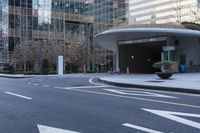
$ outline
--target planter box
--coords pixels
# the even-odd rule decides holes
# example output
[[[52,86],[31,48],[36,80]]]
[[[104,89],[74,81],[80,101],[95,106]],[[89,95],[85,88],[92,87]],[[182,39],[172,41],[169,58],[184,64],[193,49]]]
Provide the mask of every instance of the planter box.
[[[168,79],[175,73],[171,72],[156,72],[156,75],[162,79]]]

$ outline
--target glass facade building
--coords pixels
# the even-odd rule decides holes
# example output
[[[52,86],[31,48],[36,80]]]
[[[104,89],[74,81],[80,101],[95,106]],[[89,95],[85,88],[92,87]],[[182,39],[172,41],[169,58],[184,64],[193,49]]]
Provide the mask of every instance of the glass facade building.
[[[0,61],[2,65],[2,63],[6,63],[8,62],[9,54],[8,49],[9,47],[8,44],[9,46],[8,41],[8,34],[9,34],[8,30],[9,30],[8,24],[9,20],[8,22],[9,18],[8,9],[8,0],[1,0],[0,3],[0,37],[1,35],[0,40]]]
[[[10,58],[15,45],[26,42],[28,40],[43,40],[52,39],[61,42],[65,42],[70,44],[85,43],[88,51],[92,48],[93,38],[97,33],[117,27],[122,27],[127,25],[148,24],[180,23],[186,21],[192,22],[200,20],[199,9],[200,11],[200,5],[199,0],[0,0],[0,33],[0,64],[9,63]],[[110,61],[115,55],[111,57],[112,52],[109,51],[105,51],[108,55]],[[193,15],[195,11],[197,14]]]
[[[94,0],[93,5],[94,3],[93,9],[91,10],[94,17],[93,26],[93,36],[97,35],[96,34],[101,32],[107,30],[117,27],[125,25],[129,24],[128,23],[127,15],[128,7],[128,0]],[[105,64],[101,64],[104,65],[104,70],[111,70],[111,67],[114,71],[115,67],[115,63],[116,53],[105,49],[103,49],[102,51],[106,56],[107,54],[106,59],[107,59],[109,63]],[[100,70],[101,68],[103,66],[100,66]],[[110,61],[112,62],[109,62]]]
[[[199,54],[200,47],[199,43],[199,39],[200,9],[200,0],[128,0],[126,5],[127,5],[124,16],[127,24],[121,26],[118,22],[117,26],[113,24],[113,29],[105,31],[100,33],[95,36],[95,42],[103,47],[113,51],[116,53],[115,59],[113,59],[113,63],[115,61],[116,66],[113,70],[124,72],[149,73],[154,73],[152,66],[154,62],[169,60],[175,61],[178,63],[175,71],[178,72],[179,65],[183,65],[186,66],[189,72],[196,72],[200,70],[199,68],[200,64],[199,59],[200,55]],[[163,40],[159,38],[160,37],[164,37]],[[106,14],[110,13],[108,11]],[[113,13],[115,12],[109,11]]]
[[[1,24],[0,51],[0,64],[8,63],[15,45],[22,43],[28,40],[42,40],[53,39],[57,41],[63,41],[67,43],[86,43],[86,45],[91,45],[92,41],[91,43],[93,17],[90,13],[91,6],[93,5],[91,1],[87,0],[0,0],[0,20]]]
[[[128,0],[94,0],[94,7],[93,11],[94,17],[94,34],[98,33],[102,31],[107,30],[111,28],[116,27],[123,25],[127,25],[128,23],[127,17],[128,5]]]

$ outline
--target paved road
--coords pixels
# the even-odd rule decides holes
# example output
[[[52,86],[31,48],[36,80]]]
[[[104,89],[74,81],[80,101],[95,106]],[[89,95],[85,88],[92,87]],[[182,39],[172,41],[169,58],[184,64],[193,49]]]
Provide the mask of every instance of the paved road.
[[[94,83],[95,79],[91,79],[94,75],[70,75],[62,77],[52,76],[41,76],[32,78],[20,79],[14,79],[0,78],[0,132],[3,133],[79,133],[77,132],[84,133],[200,133],[200,95],[192,95],[194,94],[164,92],[149,90],[150,91],[134,88],[128,88],[109,86],[105,84],[98,83]]]

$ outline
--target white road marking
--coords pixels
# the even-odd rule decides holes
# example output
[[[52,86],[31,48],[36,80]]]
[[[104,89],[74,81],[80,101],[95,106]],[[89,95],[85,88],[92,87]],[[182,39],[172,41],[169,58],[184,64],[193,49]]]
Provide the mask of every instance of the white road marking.
[[[71,131],[69,130],[61,129],[53,127],[42,125],[37,124],[38,130],[39,128],[39,133],[81,133],[79,132]]]
[[[169,98],[173,98],[178,99],[178,97],[176,97],[160,94],[155,93],[144,91],[140,91],[126,90],[122,90],[108,89],[104,89],[104,90],[120,94],[125,95],[130,95],[139,96],[154,97]]]
[[[92,85],[103,85],[98,83],[93,82],[93,79],[95,78],[90,78],[89,81]]]
[[[48,78],[51,79],[52,79],[52,80],[57,78],[54,77],[52,78]]]
[[[43,87],[49,87],[49,85],[40,85]]]
[[[89,93],[98,95],[102,95],[116,97],[124,98],[128,99],[132,99],[136,100],[145,101],[157,103],[167,104],[172,105],[181,106],[185,107],[196,108],[200,109],[200,106],[196,105],[187,104],[174,102],[171,102],[159,100],[150,99],[137,97],[129,96],[122,95],[112,94],[100,92],[91,91],[87,90],[75,89],[67,89],[66,87],[66,90],[68,90],[80,92]]]
[[[31,85],[33,83],[28,83],[26,84]]]
[[[74,89],[78,89],[91,88],[100,88],[109,87],[107,86],[78,86],[76,87],[66,87],[61,89],[64,89],[69,90]]]
[[[149,88],[148,92],[149,91],[156,93],[154,92],[161,93],[174,94],[182,95],[186,96],[184,95],[188,96],[191,96],[200,97],[200,95],[198,94],[187,93],[181,92],[169,91],[155,90],[150,90]],[[147,90],[148,89],[135,88],[121,87],[117,87],[123,89],[136,90],[143,91],[147,91]]]
[[[121,125],[132,128],[143,131],[149,133],[164,133],[159,131],[158,131],[147,128],[135,125],[127,123],[125,123]]]
[[[195,122],[184,118],[178,117],[180,116],[193,117],[200,118],[200,114],[196,114],[188,113],[177,112],[167,111],[160,110],[144,109],[143,107],[143,110],[147,111],[154,114],[158,115],[171,120],[184,124],[192,127],[200,129],[200,123]],[[177,115],[179,116],[176,116]]]
[[[53,88],[58,89],[64,89],[64,87],[58,87],[56,86]]]
[[[10,92],[4,92],[7,94],[15,96],[29,100],[33,99],[32,98],[18,94]]]
[[[31,85],[38,86],[38,84],[36,84],[34,83],[34,84]]]

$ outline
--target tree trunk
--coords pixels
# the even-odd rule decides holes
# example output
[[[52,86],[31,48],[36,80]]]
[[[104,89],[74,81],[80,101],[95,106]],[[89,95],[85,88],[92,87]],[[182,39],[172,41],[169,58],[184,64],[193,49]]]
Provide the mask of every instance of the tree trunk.
[[[26,59],[24,59],[23,65],[24,69],[24,73],[26,73]]]

